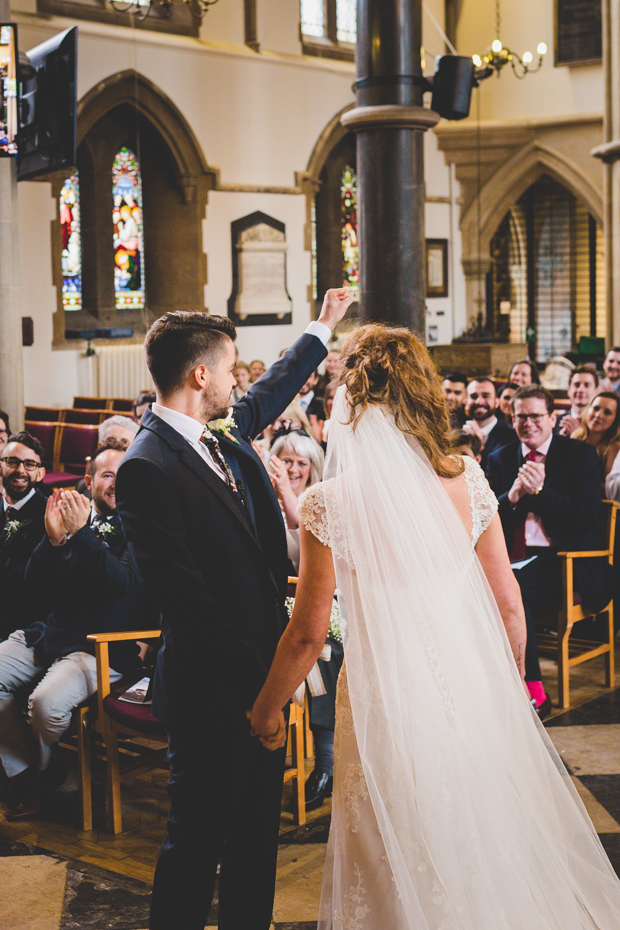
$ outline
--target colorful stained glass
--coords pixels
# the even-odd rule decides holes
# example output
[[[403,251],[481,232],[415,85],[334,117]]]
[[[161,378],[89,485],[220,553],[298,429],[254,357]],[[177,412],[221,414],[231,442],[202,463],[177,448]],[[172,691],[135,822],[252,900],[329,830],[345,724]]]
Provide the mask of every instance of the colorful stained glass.
[[[356,173],[350,166],[346,166],[342,174],[341,187],[341,239],[343,258],[343,276],[344,284],[350,288],[350,294],[357,300],[359,296],[359,259],[357,229],[357,180]]]
[[[77,171],[65,179],[59,198],[59,215],[61,228],[62,244],[61,262],[62,268],[62,295],[64,311],[74,311],[82,309],[81,245],[80,220],[79,180]]]
[[[337,37],[339,42],[355,43],[357,31],[357,0],[337,0]]]
[[[143,225],[142,216],[142,190],[139,166],[136,157],[132,151],[123,146],[115,157],[112,170],[113,198],[114,281],[117,309],[141,309],[145,306],[144,272]]]
[[[301,0],[301,24],[302,34],[310,36],[321,37],[325,35],[324,5],[323,0]]]

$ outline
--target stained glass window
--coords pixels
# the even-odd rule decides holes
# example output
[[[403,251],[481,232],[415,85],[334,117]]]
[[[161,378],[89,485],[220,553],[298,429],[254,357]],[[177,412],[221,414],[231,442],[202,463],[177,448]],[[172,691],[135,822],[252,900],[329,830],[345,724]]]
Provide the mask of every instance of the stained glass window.
[[[324,10],[324,4],[323,0],[301,0],[301,19],[302,33],[309,36],[313,36],[322,37],[325,33]]]
[[[359,260],[357,230],[357,179],[355,171],[348,164],[343,171],[341,183],[341,239],[343,258],[343,283],[350,288],[350,293],[357,301],[359,297]]]
[[[62,244],[61,262],[62,268],[62,293],[63,307],[65,311],[73,311],[80,310],[82,306],[81,247],[80,220],[79,179],[77,171],[65,179],[59,198],[59,214],[61,228]]]
[[[114,230],[113,237],[115,266],[114,271],[114,281],[117,309],[142,309],[145,304],[144,277],[144,262],[141,179],[139,166],[135,154],[124,145],[114,159],[112,172],[113,194],[113,218]]]
[[[357,8],[357,0],[337,0],[337,37],[339,42],[347,42],[355,44],[356,40],[357,22],[356,18]]]

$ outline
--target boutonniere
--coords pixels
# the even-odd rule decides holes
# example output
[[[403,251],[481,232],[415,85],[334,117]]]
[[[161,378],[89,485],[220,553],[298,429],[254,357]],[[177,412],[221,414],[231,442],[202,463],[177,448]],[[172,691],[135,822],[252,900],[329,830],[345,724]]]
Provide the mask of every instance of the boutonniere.
[[[10,520],[5,525],[4,532],[5,536],[5,540],[9,540],[13,538],[19,534],[22,529],[26,526],[26,521]]]
[[[112,540],[113,537],[119,533],[119,526],[108,522],[101,522],[93,527],[95,534],[108,546],[108,540]]]
[[[208,429],[212,432],[220,435],[238,445],[240,445],[239,441],[229,431],[236,428],[236,424],[233,416],[230,413],[226,418],[222,418],[212,421],[207,424]]]

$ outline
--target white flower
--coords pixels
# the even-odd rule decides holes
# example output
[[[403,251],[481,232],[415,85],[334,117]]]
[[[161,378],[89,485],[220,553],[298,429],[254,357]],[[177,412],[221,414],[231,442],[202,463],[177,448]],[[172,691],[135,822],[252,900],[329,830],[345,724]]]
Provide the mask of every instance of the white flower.
[[[8,540],[12,538],[18,534],[22,528],[26,525],[26,521],[12,520],[5,523],[5,539]]]
[[[232,414],[230,412],[227,417],[211,421],[207,425],[209,430],[214,433],[218,433],[236,444],[240,443],[235,437],[231,435],[230,431],[236,428],[236,423]]]

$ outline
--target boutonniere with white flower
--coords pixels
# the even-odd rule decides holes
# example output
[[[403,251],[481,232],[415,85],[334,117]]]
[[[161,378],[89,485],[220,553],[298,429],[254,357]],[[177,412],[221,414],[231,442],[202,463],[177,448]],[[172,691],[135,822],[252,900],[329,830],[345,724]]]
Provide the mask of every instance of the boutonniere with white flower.
[[[17,536],[26,525],[26,521],[10,520],[5,525],[4,532],[5,540],[9,540]]]
[[[109,541],[113,541],[113,537],[118,534],[120,527],[116,524],[102,521],[91,528],[94,530],[96,536],[107,546],[109,546]]]
[[[208,429],[212,432],[218,434],[238,445],[240,445],[239,440],[232,435],[230,431],[236,428],[236,423],[231,413],[226,418],[222,418],[212,421],[207,424]]]

